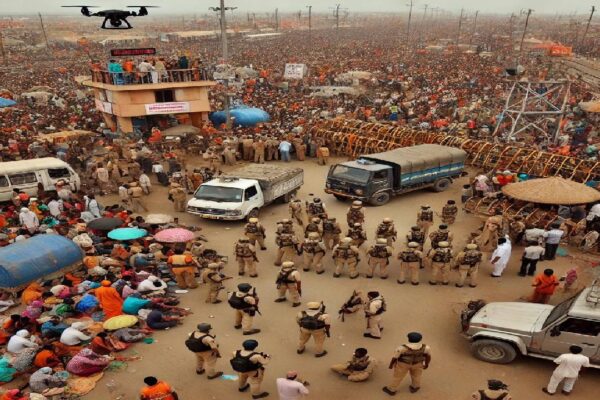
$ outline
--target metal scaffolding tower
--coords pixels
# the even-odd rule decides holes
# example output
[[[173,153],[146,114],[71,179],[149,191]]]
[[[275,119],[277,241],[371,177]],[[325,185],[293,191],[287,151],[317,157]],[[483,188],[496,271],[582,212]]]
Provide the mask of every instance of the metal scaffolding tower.
[[[545,138],[546,143],[555,143],[559,135],[561,123],[564,116],[566,105],[569,97],[570,85],[568,81],[518,81],[513,84],[506,101],[504,109],[497,123],[494,134],[504,134],[507,142],[528,134],[537,132],[542,134]],[[501,131],[501,127],[509,120],[510,126],[507,131]]]

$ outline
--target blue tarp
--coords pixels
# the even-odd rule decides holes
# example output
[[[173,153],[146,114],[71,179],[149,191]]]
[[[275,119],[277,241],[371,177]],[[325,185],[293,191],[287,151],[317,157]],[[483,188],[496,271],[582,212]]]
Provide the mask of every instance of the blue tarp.
[[[0,248],[0,288],[16,289],[38,279],[57,273],[80,264],[83,258],[83,254],[80,248],[71,240],[59,235],[49,234],[43,234]]]
[[[230,116],[235,118],[232,125],[236,126],[251,127],[259,123],[266,122],[270,120],[269,114],[263,110],[258,108],[242,107],[230,109]],[[210,114],[209,118],[214,125],[217,126],[226,123],[226,115],[225,111],[218,111]]]
[[[10,107],[16,105],[16,102],[13,100],[0,97],[0,108],[6,107]]]

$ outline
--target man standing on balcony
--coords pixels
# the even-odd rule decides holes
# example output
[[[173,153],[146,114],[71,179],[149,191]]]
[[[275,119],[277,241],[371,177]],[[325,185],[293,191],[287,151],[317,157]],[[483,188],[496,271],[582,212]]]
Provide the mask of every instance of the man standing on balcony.
[[[151,83],[150,78],[150,72],[155,68],[147,61],[149,60],[143,60],[138,66],[138,70],[140,77],[140,82],[143,83]]]

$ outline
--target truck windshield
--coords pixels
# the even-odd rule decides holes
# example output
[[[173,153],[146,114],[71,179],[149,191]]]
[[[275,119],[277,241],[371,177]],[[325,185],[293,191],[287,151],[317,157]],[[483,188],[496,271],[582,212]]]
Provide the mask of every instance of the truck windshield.
[[[567,313],[574,301],[576,300],[577,296],[573,296],[575,297],[570,298],[555,306],[554,308],[548,316],[543,325],[543,328],[545,328],[553,323],[557,320],[563,315]]]
[[[195,198],[200,200],[220,202],[242,202],[243,190],[238,188],[224,187],[217,186],[202,185],[198,189],[194,195]]]
[[[365,170],[357,168],[350,167],[342,165],[337,165],[332,172],[331,176],[343,180],[348,180],[361,183],[367,183],[369,180],[371,175],[370,171]]]

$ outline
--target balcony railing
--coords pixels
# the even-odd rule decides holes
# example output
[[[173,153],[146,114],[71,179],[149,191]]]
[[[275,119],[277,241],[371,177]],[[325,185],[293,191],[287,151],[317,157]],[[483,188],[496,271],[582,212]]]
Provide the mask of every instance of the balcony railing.
[[[134,85],[173,82],[180,82],[203,81],[209,80],[208,71],[204,68],[191,68],[189,69],[172,69],[161,71],[140,72],[136,71],[130,72],[110,72],[106,70],[91,69],[92,81],[95,82],[116,85]]]

